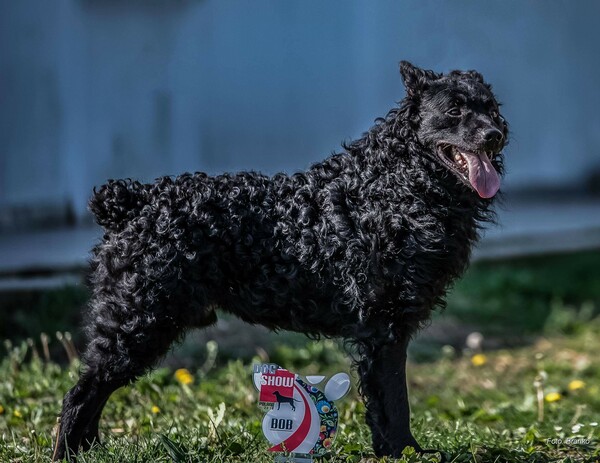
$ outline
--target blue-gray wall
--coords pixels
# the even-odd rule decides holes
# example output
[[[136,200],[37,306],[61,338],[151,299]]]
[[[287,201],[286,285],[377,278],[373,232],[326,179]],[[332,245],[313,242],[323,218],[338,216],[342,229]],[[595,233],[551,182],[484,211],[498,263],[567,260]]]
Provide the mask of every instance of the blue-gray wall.
[[[299,170],[338,148],[340,142],[359,135],[403,95],[396,64],[401,58],[441,71],[457,68],[478,68],[495,86],[513,130],[513,141],[507,150],[509,175],[506,184],[511,189],[534,186],[576,186],[600,166],[600,62],[598,58],[600,1],[379,1],[139,0],[0,0],[0,205],[71,203],[80,215],[92,186],[110,177],[130,176],[145,179],[197,169],[214,173],[225,170],[252,169],[268,172]]]

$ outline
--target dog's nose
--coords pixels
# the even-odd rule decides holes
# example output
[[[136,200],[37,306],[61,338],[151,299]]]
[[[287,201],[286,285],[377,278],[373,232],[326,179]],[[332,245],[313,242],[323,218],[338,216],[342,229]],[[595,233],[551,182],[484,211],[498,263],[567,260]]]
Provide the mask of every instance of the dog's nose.
[[[504,137],[501,131],[495,128],[485,130],[483,135],[485,143],[496,144],[500,144],[503,140]]]

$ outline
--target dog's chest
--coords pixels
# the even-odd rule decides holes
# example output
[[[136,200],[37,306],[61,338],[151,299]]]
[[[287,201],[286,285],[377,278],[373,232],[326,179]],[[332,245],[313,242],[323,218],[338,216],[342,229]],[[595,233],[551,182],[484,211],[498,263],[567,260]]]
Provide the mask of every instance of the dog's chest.
[[[456,212],[442,207],[435,208],[427,207],[421,202],[405,204],[389,214],[391,227],[381,230],[378,237],[380,252],[380,258],[378,264],[386,276],[395,282],[399,281],[410,284],[440,288],[444,287],[463,272],[469,261],[472,246],[477,237],[477,228],[475,220],[468,214]]]

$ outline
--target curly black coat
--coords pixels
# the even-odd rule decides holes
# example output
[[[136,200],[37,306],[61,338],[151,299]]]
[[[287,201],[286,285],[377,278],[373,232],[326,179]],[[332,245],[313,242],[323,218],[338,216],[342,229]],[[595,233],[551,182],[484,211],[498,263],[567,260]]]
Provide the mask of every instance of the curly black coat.
[[[91,286],[93,293],[87,328],[89,343],[83,357],[85,367],[76,386],[65,395],[54,459],[59,459],[98,440],[98,422],[103,407],[112,392],[146,372],[188,328],[208,326],[216,321],[215,307],[255,324],[314,335],[342,337],[358,346],[358,368],[376,455],[399,455],[407,444],[421,450],[410,431],[405,372],[406,347],[411,336],[429,317],[433,308],[443,306],[448,285],[465,270],[480,224],[491,218],[489,194],[494,178],[472,180],[464,162],[470,156],[489,155],[492,163],[476,164],[503,173],[500,153],[508,132],[489,87],[477,73],[455,71],[445,76],[421,70],[403,61],[401,68],[408,96],[360,139],[344,146],[345,151],[294,175],[277,174],[271,177],[252,172],[211,176],[201,173],[159,178],[153,185],[126,180],[110,181],[94,193],[89,207],[105,230],[104,239],[93,250]],[[457,147],[464,158],[461,166],[456,157]]]

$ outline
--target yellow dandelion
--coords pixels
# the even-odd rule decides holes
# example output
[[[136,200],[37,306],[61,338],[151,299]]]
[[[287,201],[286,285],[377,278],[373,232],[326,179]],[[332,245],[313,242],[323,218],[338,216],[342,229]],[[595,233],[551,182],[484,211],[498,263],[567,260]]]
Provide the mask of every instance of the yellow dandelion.
[[[3,414],[5,410],[3,406],[1,404],[0,407],[0,415],[1,415]]]
[[[18,418],[22,418],[22,415],[20,411],[18,410],[14,410],[13,413],[14,417]]]
[[[180,382],[181,384],[188,385],[194,382],[194,378],[190,372],[187,369],[184,368],[176,370],[174,377],[175,376],[176,380]]]
[[[568,388],[570,391],[574,391],[582,389],[584,389],[586,385],[584,381],[580,380],[574,380],[569,383]]]
[[[545,398],[546,402],[553,403],[551,402],[556,402],[560,400],[561,400],[562,396],[560,393],[556,392],[553,392],[546,394]]]
[[[487,357],[483,354],[477,354],[472,356],[471,361],[472,364],[477,367],[481,366],[487,363]]]
[[[161,410],[158,406],[154,405],[151,407],[151,411],[153,414],[157,414],[161,412]]]

